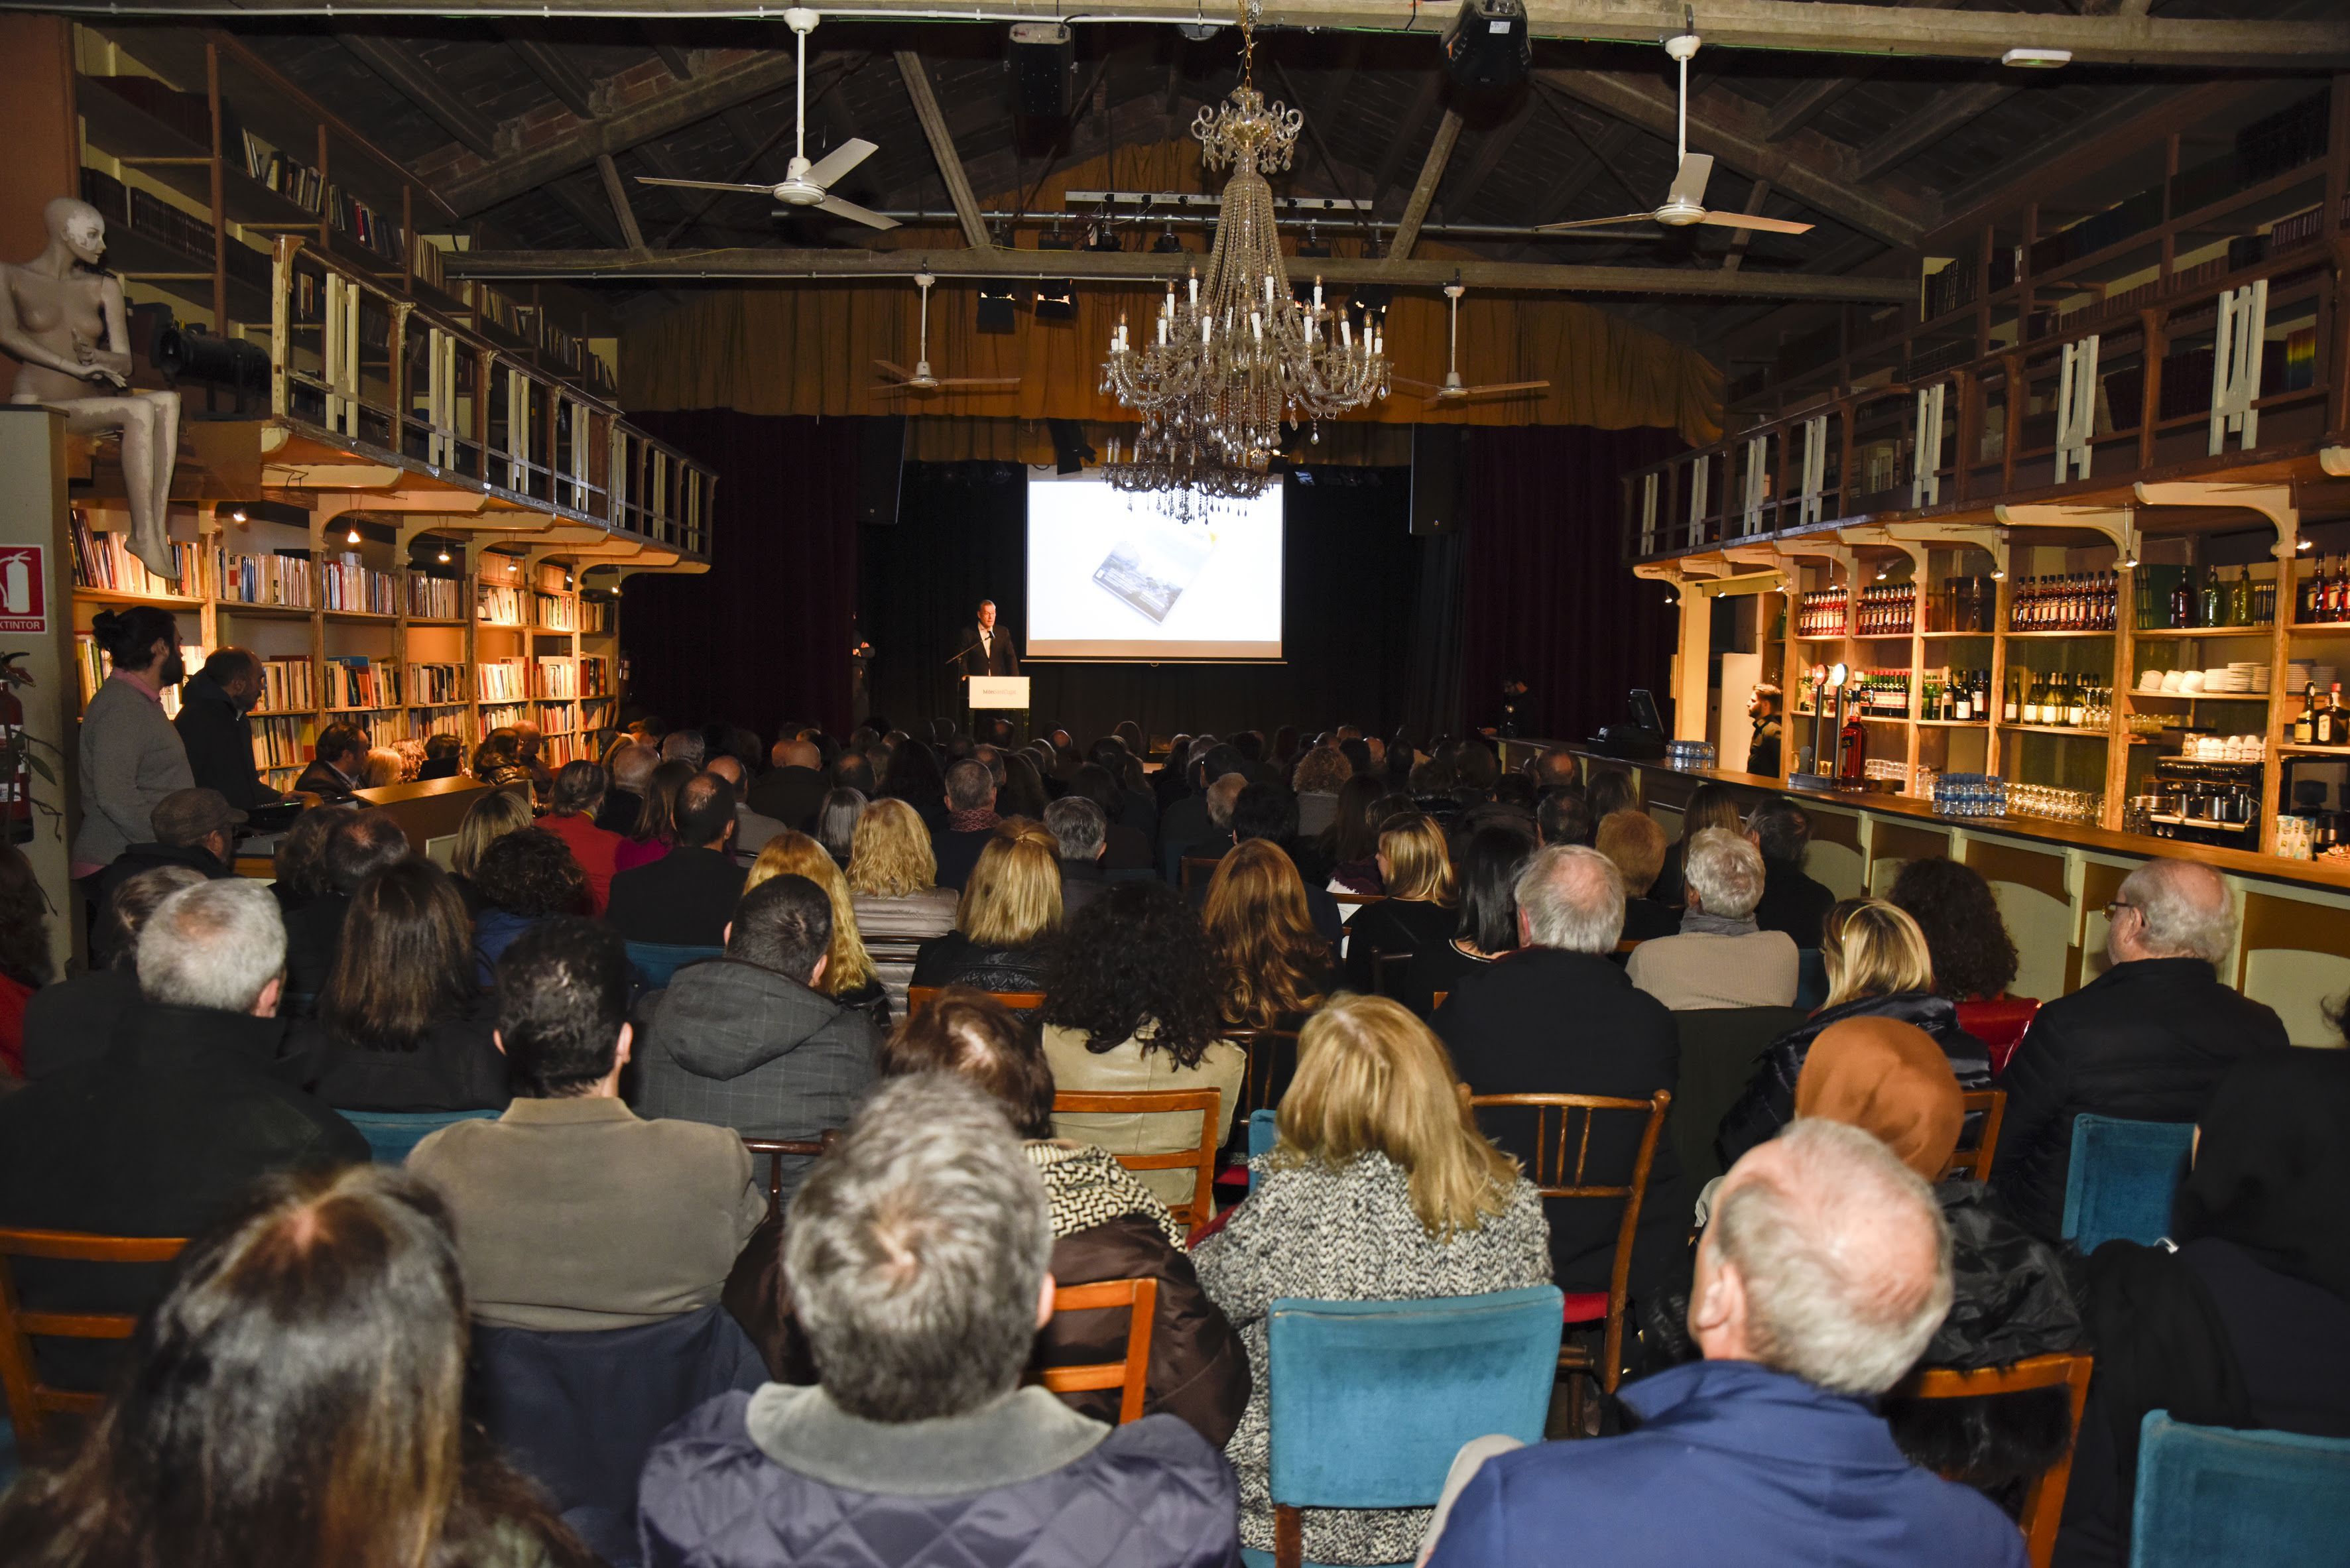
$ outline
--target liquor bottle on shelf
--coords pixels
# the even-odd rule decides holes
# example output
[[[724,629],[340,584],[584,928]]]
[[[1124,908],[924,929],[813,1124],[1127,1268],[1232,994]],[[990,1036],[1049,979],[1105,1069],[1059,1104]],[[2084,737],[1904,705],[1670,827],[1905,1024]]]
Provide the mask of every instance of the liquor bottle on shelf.
[[[2086,686],[2081,678],[2075,677],[2069,681],[2065,696],[2064,717],[2063,722],[2069,726],[2078,728],[2085,724],[2087,696]]]
[[[2319,618],[2330,623],[2338,623],[2350,619],[2350,564],[2336,556],[2329,580],[2325,608]]]
[[[2292,738],[2293,743],[2304,745],[2315,743],[2315,712],[2317,705],[2317,690],[2314,682],[2305,687],[2303,707],[2293,722]]]
[[[2041,722],[2043,686],[2041,677],[2035,672],[2026,671],[2022,687],[2022,713],[2021,722],[2026,725],[2036,725]]]
[[[2226,597],[2220,584],[2218,568],[2214,567],[2204,571],[2199,599],[2199,624],[2210,628],[2226,625]]]
[[[1988,722],[1991,712],[1991,672],[1987,670],[1977,670],[1973,689],[1973,711],[1975,722]]]
[[[2334,682],[2326,695],[2324,707],[2314,719],[2314,743],[2323,746],[2350,746],[2350,723],[2345,723],[2350,715],[2345,715],[2341,703],[2341,688],[2339,682]]]
[[[2230,587],[2228,612],[2229,624],[2235,626],[2251,626],[2255,624],[2252,587],[2248,567],[2240,566],[2236,579]]]
[[[2175,629],[2191,628],[2195,624],[2198,598],[2191,585],[2192,570],[2188,568],[2171,591],[2168,626]]]
[[[2009,724],[2020,723],[2022,708],[2022,679],[2021,674],[2011,672],[2003,696],[2002,714],[2003,722]]]

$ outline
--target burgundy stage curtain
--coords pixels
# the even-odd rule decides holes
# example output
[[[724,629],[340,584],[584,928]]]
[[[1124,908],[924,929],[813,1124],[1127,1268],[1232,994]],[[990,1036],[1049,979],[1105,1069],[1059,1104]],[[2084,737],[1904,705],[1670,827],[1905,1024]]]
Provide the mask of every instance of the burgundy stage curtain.
[[[1619,479],[1625,472],[1681,451],[1686,443],[1674,431],[1647,428],[1605,431],[1586,427],[1473,428],[1471,431],[1463,600],[1464,718],[1474,727],[1501,722],[1503,680],[1522,680],[1531,690],[1517,701],[1519,734],[1575,742],[1625,718],[1625,693],[1633,687],[1650,688],[1669,714],[1668,678],[1677,631],[1666,586],[1635,578],[1624,560]]]
[[[629,665],[629,706],[682,725],[725,722],[747,724],[769,741],[785,720],[819,722],[834,733],[847,733],[851,722],[851,651],[855,633],[858,441],[853,421],[747,414],[722,409],[632,415],[633,421],[715,470],[719,477],[709,573],[701,575],[639,574],[625,587],[620,636]]]

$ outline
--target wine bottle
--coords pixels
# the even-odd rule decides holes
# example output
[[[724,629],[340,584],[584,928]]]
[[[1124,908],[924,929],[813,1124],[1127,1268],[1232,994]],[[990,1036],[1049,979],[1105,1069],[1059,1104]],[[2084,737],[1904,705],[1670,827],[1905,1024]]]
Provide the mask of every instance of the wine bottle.
[[[2012,725],[2019,722],[2022,707],[2021,687],[2022,683],[2020,676],[2011,673],[2002,700],[2002,722]]]
[[[2305,689],[2303,708],[2294,720],[2293,729],[2293,740],[2295,744],[2314,744],[2316,697],[2316,687],[2313,681]]]
[[[2191,567],[2185,570],[2170,593],[2169,614],[2169,627],[2175,629],[2189,628],[2194,625],[2195,596],[2190,586]]]
[[[2040,677],[2034,673],[2027,672],[2023,699],[2022,722],[2027,725],[2040,724],[2043,704],[2043,691]]]
[[[2219,585],[2217,568],[2210,568],[2203,575],[2199,607],[2199,625],[2209,628],[2225,625],[2222,592]]]
[[[2071,727],[2079,728],[2085,725],[2087,694],[2085,678],[2073,677],[2068,683],[2064,722]]]

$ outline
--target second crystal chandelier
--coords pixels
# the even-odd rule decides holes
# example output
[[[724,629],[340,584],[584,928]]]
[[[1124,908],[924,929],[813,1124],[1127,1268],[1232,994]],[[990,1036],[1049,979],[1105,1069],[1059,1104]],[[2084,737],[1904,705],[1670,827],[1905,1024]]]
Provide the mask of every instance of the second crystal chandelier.
[[[1193,125],[1208,169],[1230,168],[1204,285],[1195,270],[1181,293],[1170,283],[1161,307],[1138,343],[1122,315],[1103,365],[1101,389],[1142,415],[1136,458],[1177,472],[1224,466],[1263,473],[1281,444],[1282,426],[1332,417],[1387,395],[1389,379],[1380,327],[1367,313],[1358,334],[1343,308],[1326,305],[1318,277],[1309,305],[1294,297],[1280,245],[1266,172],[1288,168],[1302,125],[1301,112],[1267,103],[1253,85],[1253,31],[1259,0],[1245,0],[1240,17],[1243,47],[1243,78],[1222,107],[1201,110]]]

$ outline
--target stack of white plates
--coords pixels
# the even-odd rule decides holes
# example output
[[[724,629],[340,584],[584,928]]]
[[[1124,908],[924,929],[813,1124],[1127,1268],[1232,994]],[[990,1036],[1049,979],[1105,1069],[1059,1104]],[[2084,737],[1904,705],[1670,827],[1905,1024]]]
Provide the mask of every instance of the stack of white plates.
[[[2137,688],[2141,692],[2158,693],[2165,690],[2165,672],[2158,670],[2149,669],[2140,672]]]
[[[2230,667],[2208,669],[2201,672],[2201,691],[2208,694],[2227,693],[2249,693],[2251,690],[2251,675],[2249,670]]]

